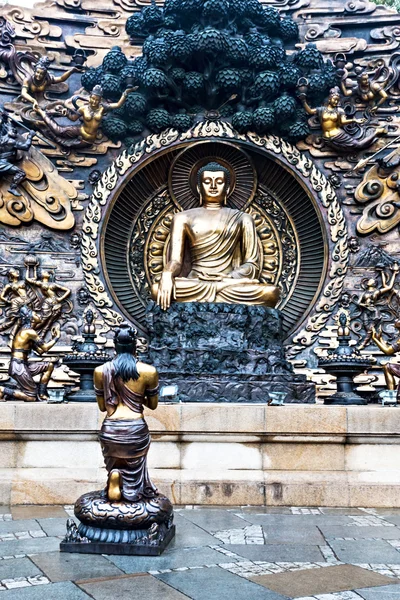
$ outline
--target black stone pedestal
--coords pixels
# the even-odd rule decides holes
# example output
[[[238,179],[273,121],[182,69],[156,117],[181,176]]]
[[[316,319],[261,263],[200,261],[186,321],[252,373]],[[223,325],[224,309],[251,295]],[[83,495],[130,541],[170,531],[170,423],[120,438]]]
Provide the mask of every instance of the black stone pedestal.
[[[358,395],[355,390],[354,378],[371,367],[374,362],[374,358],[361,355],[358,349],[354,346],[350,346],[351,337],[348,327],[348,316],[344,313],[340,316],[343,322],[339,328],[338,335],[339,346],[333,350],[328,350],[328,355],[319,359],[318,363],[326,372],[335,376],[336,380],[337,389],[336,393],[324,400],[324,404],[329,405],[338,405],[342,406],[351,405],[367,405],[367,400]]]
[[[305,376],[295,375],[292,366],[285,358],[283,342],[281,312],[263,306],[217,303],[174,303],[167,311],[163,311],[153,301],[147,308],[147,325],[149,333],[149,346],[143,360],[154,365],[159,373],[161,385],[177,385],[177,400],[184,402],[269,402],[272,392],[284,392],[286,403],[315,403],[315,385],[307,381]]]
[[[355,385],[353,380],[356,375],[358,375],[371,366],[371,360],[365,359],[364,362],[361,357],[358,361],[351,362],[337,361],[331,360],[328,365],[322,361],[318,363],[326,369],[329,373],[336,376],[337,392],[324,400],[324,404],[329,405],[368,405],[367,400],[363,398],[355,392]]]
[[[90,367],[87,372],[81,372],[80,375],[79,389],[76,391],[72,391],[68,393],[65,399],[69,402],[96,402],[96,395],[94,389],[93,379],[93,375],[94,369],[93,364],[90,364]],[[70,364],[67,365],[73,370]]]
[[[137,539],[127,543],[99,542],[94,542],[90,541],[84,542],[81,541],[61,542],[60,547],[60,552],[118,555],[160,556],[175,536],[175,524],[168,529],[162,530],[161,534],[153,539],[149,540],[148,535],[148,530],[140,530],[136,531]],[[125,531],[120,533],[128,534],[132,532]]]
[[[93,324],[94,316],[93,311],[88,310],[85,315],[84,319],[85,323],[82,329],[82,333],[83,341],[76,340],[73,345],[72,352],[64,357],[63,363],[80,376],[79,389],[76,391],[70,391],[66,396],[67,402],[96,402],[96,397],[94,389],[93,376],[94,370],[110,359],[109,354],[95,343],[96,331]]]

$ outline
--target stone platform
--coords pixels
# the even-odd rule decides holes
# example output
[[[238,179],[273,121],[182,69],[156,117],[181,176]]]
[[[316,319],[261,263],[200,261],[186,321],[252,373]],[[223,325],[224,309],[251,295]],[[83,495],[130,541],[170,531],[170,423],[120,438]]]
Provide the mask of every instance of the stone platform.
[[[228,402],[233,403],[268,402],[274,392],[284,393],[285,403],[315,403],[315,386],[302,375],[295,375],[292,365],[285,359],[282,328],[282,316],[280,311],[262,306],[216,303],[174,303],[168,311],[163,311],[152,301],[147,308],[147,324],[149,336],[148,352],[143,356],[143,360],[155,366],[159,372],[161,385],[176,385],[178,390],[178,400],[182,402]]]
[[[222,404],[182,404],[160,405],[156,412],[146,414],[153,440],[149,455],[149,466],[152,478],[162,492],[175,504],[290,506],[335,506],[400,507],[400,409],[379,406],[357,407],[331,407],[319,405],[290,405],[275,407],[262,404]],[[0,435],[0,504],[72,504],[80,494],[104,487],[106,476],[97,435],[102,419],[95,404],[29,404],[8,402],[1,405]]]

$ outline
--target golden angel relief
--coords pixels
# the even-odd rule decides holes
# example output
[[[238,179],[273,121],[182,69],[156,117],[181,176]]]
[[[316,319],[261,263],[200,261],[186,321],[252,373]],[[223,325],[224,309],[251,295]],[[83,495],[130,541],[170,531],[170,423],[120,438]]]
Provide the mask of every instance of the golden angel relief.
[[[0,173],[0,222],[12,226],[26,225],[35,220],[53,229],[64,230],[71,229],[75,223],[75,218],[72,212],[71,203],[77,196],[77,191],[73,184],[62,177],[49,159],[32,145],[19,163],[17,168],[25,174],[21,181],[17,181],[17,185],[10,184],[12,173]]]

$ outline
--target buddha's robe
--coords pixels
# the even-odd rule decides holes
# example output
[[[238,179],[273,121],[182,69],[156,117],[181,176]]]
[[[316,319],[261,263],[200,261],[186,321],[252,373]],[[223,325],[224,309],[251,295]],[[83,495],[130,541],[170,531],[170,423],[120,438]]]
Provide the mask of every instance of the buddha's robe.
[[[185,245],[185,240],[189,240],[191,265],[191,270],[187,277],[175,277],[175,300],[179,302],[219,302],[249,304],[260,304],[275,307],[279,297],[279,289],[273,286],[260,283],[259,278],[262,260],[254,221],[251,215],[238,210],[224,207],[218,210],[210,210],[201,207],[175,214],[171,230],[170,260],[182,263]]]

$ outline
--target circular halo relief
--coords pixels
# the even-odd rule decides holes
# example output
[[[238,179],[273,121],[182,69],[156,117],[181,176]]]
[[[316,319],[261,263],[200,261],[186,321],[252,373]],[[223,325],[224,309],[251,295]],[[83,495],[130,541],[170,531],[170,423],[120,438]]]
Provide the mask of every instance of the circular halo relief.
[[[230,188],[228,196],[228,203],[231,207],[243,210],[251,203],[255,195],[257,187],[257,173],[252,161],[248,155],[240,148],[234,144],[223,142],[201,142],[186,148],[175,157],[170,169],[168,183],[171,197],[176,206],[181,210],[187,210],[199,206],[199,195],[197,189],[197,174],[199,169],[210,162],[218,162],[230,171]]]

